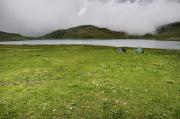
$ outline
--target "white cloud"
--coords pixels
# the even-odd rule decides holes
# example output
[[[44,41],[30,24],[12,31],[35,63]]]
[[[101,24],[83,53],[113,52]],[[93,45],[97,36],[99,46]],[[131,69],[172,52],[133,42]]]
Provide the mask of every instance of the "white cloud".
[[[0,0],[0,30],[12,32],[16,32],[21,33],[27,35],[41,35],[54,30],[59,29],[68,28],[74,26],[88,24],[96,25],[102,27],[106,27],[118,31],[123,31],[127,32],[131,34],[138,34],[153,33],[158,26],[169,23],[180,21],[180,5],[179,0],[118,0]]]

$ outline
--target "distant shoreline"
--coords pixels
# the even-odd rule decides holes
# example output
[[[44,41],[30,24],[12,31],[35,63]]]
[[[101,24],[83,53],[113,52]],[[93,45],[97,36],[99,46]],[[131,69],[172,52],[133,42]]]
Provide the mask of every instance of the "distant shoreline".
[[[90,40],[75,40],[71,39],[67,40],[59,40],[56,39],[52,40],[35,40],[17,41],[8,41],[0,42],[0,45],[84,45],[101,46],[119,47],[125,47],[134,48],[139,47],[146,48],[159,49],[176,50],[180,50],[180,41],[164,41],[154,40],[136,39],[130,39],[122,40],[124,39],[112,40],[113,39],[105,40],[92,39]]]

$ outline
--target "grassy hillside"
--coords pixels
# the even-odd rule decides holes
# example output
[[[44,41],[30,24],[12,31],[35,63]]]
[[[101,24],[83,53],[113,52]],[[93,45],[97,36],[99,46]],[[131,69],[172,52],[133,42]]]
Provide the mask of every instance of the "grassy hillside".
[[[180,40],[180,23],[173,23],[175,24],[170,24],[163,26],[159,28],[158,27],[157,33],[153,35],[154,34],[147,34],[142,36],[134,35],[129,35],[123,32],[120,32],[112,31],[106,28],[100,28],[95,26],[89,25],[80,26],[71,28],[70,29],[58,30],[46,35],[40,38],[55,39],[132,39],[136,38],[153,39],[165,39],[176,40]]]
[[[176,40],[180,40],[180,21],[179,23],[175,23],[166,25],[159,28],[158,27],[157,34],[155,34],[155,38],[156,37],[159,39],[165,39]]]
[[[62,30],[58,30],[49,34],[46,35],[41,38],[47,38],[52,39],[50,38],[59,39],[113,39],[124,38],[128,38],[132,37],[133,38],[138,36],[130,36],[127,34],[123,32],[118,32],[112,31],[106,28],[100,28],[95,26],[89,25],[82,25],[84,26],[79,26],[67,29]]]
[[[9,33],[0,31],[0,41],[14,40],[21,40],[25,39],[25,37],[19,34]]]
[[[115,38],[122,37],[122,38],[126,36],[126,34],[125,33],[121,33],[115,32],[105,28],[99,28],[95,26],[89,25],[85,25],[83,26],[73,27],[73,28],[62,30],[58,30],[49,34],[48,34],[42,37],[45,38],[57,38],[64,39],[68,38],[73,39],[101,39],[108,38],[106,39]]]
[[[178,23],[176,23],[165,25],[161,27],[159,27],[156,34],[147,34],[142,36],[134,35],[130,35],[126,33],[122,32],[112,31],[106,28],[100,28],[95,26],[89,25],[87,25],[79,26],[67,29],[59,30],[53,32],[43,36],[42,37],[34,38],[32,39],[147,39],[172,40],[180,40],[180,22]],[[8,33],[4,32],[0,32],[0,41],[5,40],[20,40],[27,39],[31,39],[33,38],[28,38],[23,36],[19,34]]]
[[[8,46],[2,45],[0,48],[0,119],[180,119],[180,74],[180,51],[156,50],[146,49],[144,54],[137,54],[131,49],[127,49],[127,53],[118,53],[116,48],[106,47],[80,46]]]

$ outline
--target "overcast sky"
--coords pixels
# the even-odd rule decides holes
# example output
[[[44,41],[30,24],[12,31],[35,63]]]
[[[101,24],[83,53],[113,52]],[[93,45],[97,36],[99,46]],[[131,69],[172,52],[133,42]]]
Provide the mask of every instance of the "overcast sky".
[[[0,0],[0,31],[3,31],[19,33],[29,36],[39,36],[53,31],[54,30],[68,28],[73,26],[89,24],[94,25],[101,27],[106,27],[112,30],[120,31],[124,31],[131,34],[140,34],[151,33],[155,32],[156,28],[162,25],[175,22],[180,21],[180,0]]]

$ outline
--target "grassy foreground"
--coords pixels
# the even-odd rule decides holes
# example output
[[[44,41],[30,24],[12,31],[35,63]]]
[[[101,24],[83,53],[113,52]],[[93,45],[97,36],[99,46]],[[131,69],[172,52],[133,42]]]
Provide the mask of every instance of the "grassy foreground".
[[[180,119],[180,51],[153,50],[149,49],[145,49],[145,54],[135,54],[132,49],[128,49],[128,52],[123,54],[117,52],[116,48],[106,47],[84,46],[10,46],[0,45],[0,119]]]

